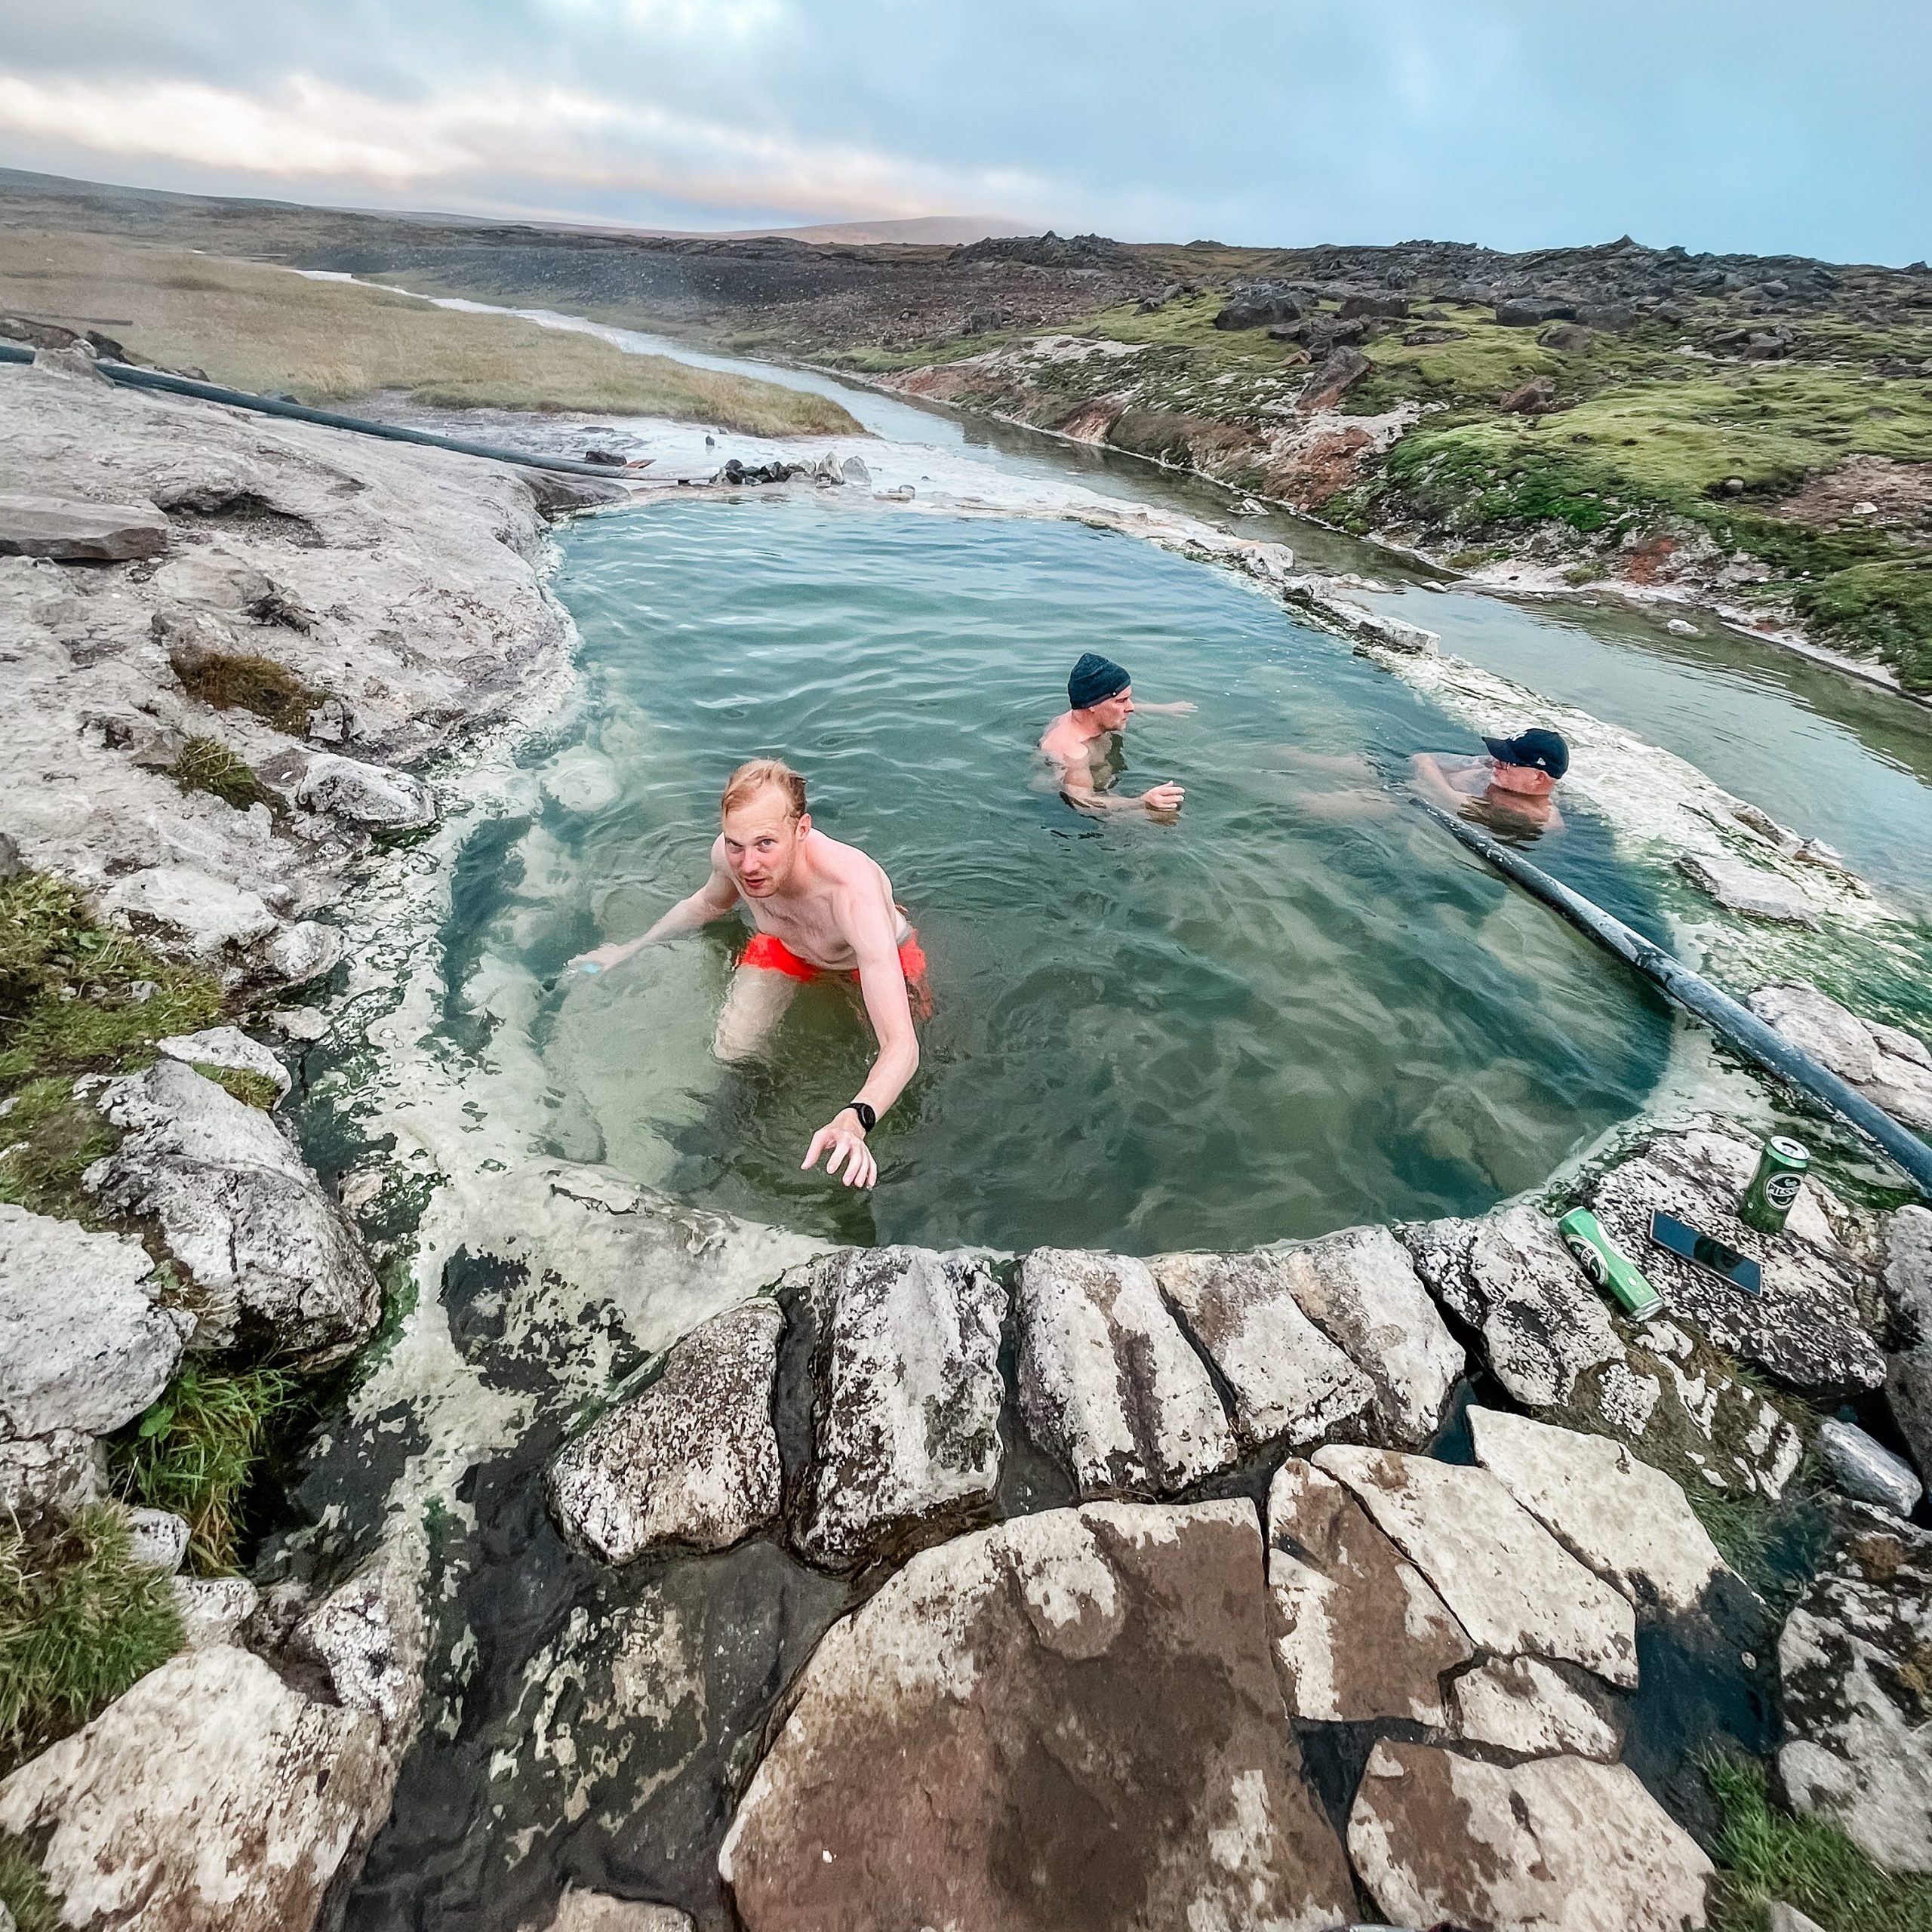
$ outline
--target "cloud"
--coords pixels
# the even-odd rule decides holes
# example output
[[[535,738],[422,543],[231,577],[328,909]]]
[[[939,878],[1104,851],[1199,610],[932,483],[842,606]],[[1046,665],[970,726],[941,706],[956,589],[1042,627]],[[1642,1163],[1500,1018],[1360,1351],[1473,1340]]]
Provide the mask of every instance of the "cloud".
[[[907,217],[992,208],[1029,212],[1051,204],[1052,184],[1014,168],[952,170],[840,140],[806,143],[763,128],[747,128],[551,85],[517,89],[503,82],[399,101],[297,75],[259,96],[184,80],[42,81],[0,75],[0,134],[60,140],[105,156],[175,162],[253,176],[281,186],[317,177],[414,196],[510,178],[568,201],[572,192],[666,199],[728,211],[756,207],[799,219]]]
[[[205,191],[697,226],[983,212],[1139,238],[1292,244],[1443,236],[1524,248],[1635,233],[1653,242],[1904,260],[1932,248],[1932,123],[1921,97],[1932,52],[1932,11],[1921,0],[1841,0],[1828,35],[1805,0],[1624,0],[1614,15],[1537,0],[275,0],[268,32],[260,0],[94,0],[81,9],[19,3],[0,52],[0,163]]]

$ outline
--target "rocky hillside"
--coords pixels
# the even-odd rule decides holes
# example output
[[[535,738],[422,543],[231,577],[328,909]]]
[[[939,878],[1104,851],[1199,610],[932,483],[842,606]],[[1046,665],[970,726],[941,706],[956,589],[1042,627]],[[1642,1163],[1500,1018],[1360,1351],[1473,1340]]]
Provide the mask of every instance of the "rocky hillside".
[[[915,392],[1189,469],[1360,532],[1384,534],[1499,587],[1527,591],[1594,585],[1709,605],[1767,635],[1805,635],[1881,666],[1912,691],[1932,684],[1932,271],[1688,252],[1631,241],[1511,255],[1460,243],[1284,249],[1124,245],[1100,236],[1001,238],[958,247],[840,247],[771,237],[733,242],[415,220],[119,191],[17,175],[0,183],[0,222],[138,235],[704,337],[752,353],[829,363]]]

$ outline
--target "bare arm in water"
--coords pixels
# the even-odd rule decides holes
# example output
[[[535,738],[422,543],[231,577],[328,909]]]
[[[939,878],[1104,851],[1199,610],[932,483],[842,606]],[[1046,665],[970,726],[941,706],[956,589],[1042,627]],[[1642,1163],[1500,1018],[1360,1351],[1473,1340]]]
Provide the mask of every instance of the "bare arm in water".
[[[865,1082],[854,1097],[881,1117],[897,1100],[918,1068],[920,1057],[899,949],[898,924],[888,897],[861,883],[839,892],[835,901],[838,926],[856,956],[861,994],[880,1048]],[[848,1186],[870,1188],[876,1182],[878,1168],[856,1112],[848,1105],[814,1136],[801,1169],[809,1171],[824,1155],[827,1177],[842,1175]]]
[[[1150,702],[1136,699],[1134,706],[1135,712],[1141,714],[1167,715],[1184,715],[1193,713],[1198,707],[1193,702],[1183,700],[1163,702]]]
[[[1435,754],[1414,754],[1411,761],[1413,774],[1419,788],[1435,801],[1453,810],[1459,808],[1472,794],[1454,784],[1444,759]],[[1460,771],[1467,770],[1478,761],[1472,758],[1451,758],[1447,763]]]
[[[1123,812],[1137,812],[1152,817],[1171,818],[1179,814],[1184,797],[1183,788],[1173,782],[1160,784],[1137,796],[1100,791],[1094,785],[1090,763],[1084,758],[1055,760],[1060,766],[1060,792],[1068,803],[1079,810],[1097,814]]]
[[[572,959],[571,967],[591,965],[607,970],[623,962],[644,947],[685,931],[694,931],[728,915],[738,903],[738,887],[723,858],[721,838],[713,847],[709,875],[703,885],[667,910],[642,936],[628,942],[608,943]]]

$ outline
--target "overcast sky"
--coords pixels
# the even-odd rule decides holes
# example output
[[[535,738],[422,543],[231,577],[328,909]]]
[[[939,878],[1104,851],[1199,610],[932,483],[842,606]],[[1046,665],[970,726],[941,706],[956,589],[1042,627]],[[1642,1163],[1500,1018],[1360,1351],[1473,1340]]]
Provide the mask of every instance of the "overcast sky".
[[[1130,238],[1281,244],[1446,238],[1515,248],[1635,236],[1652,244],[1900,263],[1932,254],[1932,5],[1918,0],[0,0],[0,164],[138,185],[333,203],[709,228],[947,214],[987,214]]]

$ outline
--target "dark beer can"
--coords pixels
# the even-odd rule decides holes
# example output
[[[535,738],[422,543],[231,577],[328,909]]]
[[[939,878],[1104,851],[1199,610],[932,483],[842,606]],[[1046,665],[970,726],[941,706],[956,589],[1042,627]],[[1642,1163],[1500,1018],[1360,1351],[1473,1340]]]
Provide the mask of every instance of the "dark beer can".
[[[1757,1168],[1743,1195],[1738,1211],[1740,1220],[1761,1233],[1774,1234],[1783,1231],[1810,1161],[1805,1146],[1789,1137],[1775,1136],[1767,1140],[1762,1149]]]

